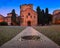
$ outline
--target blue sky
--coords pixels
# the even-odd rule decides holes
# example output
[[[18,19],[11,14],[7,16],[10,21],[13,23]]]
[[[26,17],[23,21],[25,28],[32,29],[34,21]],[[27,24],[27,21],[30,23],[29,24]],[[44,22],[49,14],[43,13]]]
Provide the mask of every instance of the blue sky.
[[[20,15],[20,5],[25,4],[33,4],[34,6],[34,11],[38,5],[39,6],[40,6],[41,9],[49,8],[49,13],[52,13],[54,10],[59,9],[60,9],[60,0],[0,0],[0,14],[1,14],[5,16],[8,14],[6,13],[10,13],[12,9],[15,9],[17,14]]]

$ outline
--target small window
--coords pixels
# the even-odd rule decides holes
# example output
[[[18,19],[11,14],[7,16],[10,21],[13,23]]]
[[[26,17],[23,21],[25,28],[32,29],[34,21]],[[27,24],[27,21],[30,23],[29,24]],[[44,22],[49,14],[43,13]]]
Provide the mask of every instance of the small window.
[[[30,15],[30,13],[27,14]]]
[[[35,16],[34,17],[35,19]]]

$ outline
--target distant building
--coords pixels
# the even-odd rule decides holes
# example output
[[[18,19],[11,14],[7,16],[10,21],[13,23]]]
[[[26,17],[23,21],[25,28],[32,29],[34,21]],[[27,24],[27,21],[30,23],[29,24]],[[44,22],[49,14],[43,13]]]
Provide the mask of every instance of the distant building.
[[[55,10],[53,13],[53,24],[60,24],[60,10]]]
[[[11,26],[12,21],[12,19],[11,21],[12,13],[8,13],[6,17],[4,17],[4,16],[0,14],[0,22],[7,22],[9,26],[10,24]],[[16,13],[16,21],[19,22],[20,21],[19,18],[20,18]]]
[[[4,16],[0,14],[0,22],[4,22]]]
[[[36,11],[33,10],[33,5],[31,4],[23,4],[25,5],[21,5],[20,8],[20,25],[23,26],[36,26],[37,24],[37,15]]]
[[[12,21],[11,19],[12,13],[8,13],[6,17],[5,18],[5,22],[9,23],[7,24],[10,25],[11,25]],[[18,15],[16,13],[16,19],[18,22]]]
[[[9,23],[7,24],[10,25],[11,25],[11,19],[12,13],[8,13],[6,17],[5,18],[5,22]]]

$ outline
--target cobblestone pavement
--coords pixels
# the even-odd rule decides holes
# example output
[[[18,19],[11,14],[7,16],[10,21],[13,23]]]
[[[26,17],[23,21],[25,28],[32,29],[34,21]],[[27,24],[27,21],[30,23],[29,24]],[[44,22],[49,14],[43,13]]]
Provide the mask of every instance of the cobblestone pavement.
[[[12,39],[0,47],[1,48],[60,48],[60,46],[59,46],[51,40],[42,34],[37,31],[31,27],[28,27],[25,29],[20,33]],[[23,40],[22,42],[21,37],[22,36],[26,36],[27,35],[36,35],[40,36],[40,39],[38,40]]]

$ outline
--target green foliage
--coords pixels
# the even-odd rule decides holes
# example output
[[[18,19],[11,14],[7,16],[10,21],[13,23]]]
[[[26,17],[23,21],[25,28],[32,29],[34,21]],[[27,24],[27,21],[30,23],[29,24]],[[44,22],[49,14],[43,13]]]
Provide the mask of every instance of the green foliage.
[[[7,26],[9,24],[6,22],[0,22],[0,26]]]
[[[45,14],[43,9],[42,11],[42,15],[41,24],[44,25],[45,24],[44,20],[45,22],[44,18],[45,20]]]
[[[40,9],[39,5],[36,10],[37,10],[38,21],[37,19],[38,25],[42,24],[40,25],[45,25],[46,23],[48,26],[51,21],[52,23],[52,16],[53,15],[49,14],[49,11],[47,7],[45,10],[45,11],[41,9]]]
[[[15,23],[16,25],[16,16],[15,9],[13,9],[11,13],[12,13],[12,17],[11,18],[12,24]]]
[[[18,18],[17,25],[21,26],[20,25],[20,16],[18,16],[17,20]]]
[[[49,12],[48,7],[47,9],[46,7],[45,12],[48,16]]]
[[[39,26],[41,19],[42,15],[41,17],[42,14],[40,13],[42,13],[40,7],[38,6],[36,10],[37,10],[37,13],[38,19],[37,21]]]
[[[49,24],[49,15],[48,8],[46,8],[45,11],[45,24]]]

